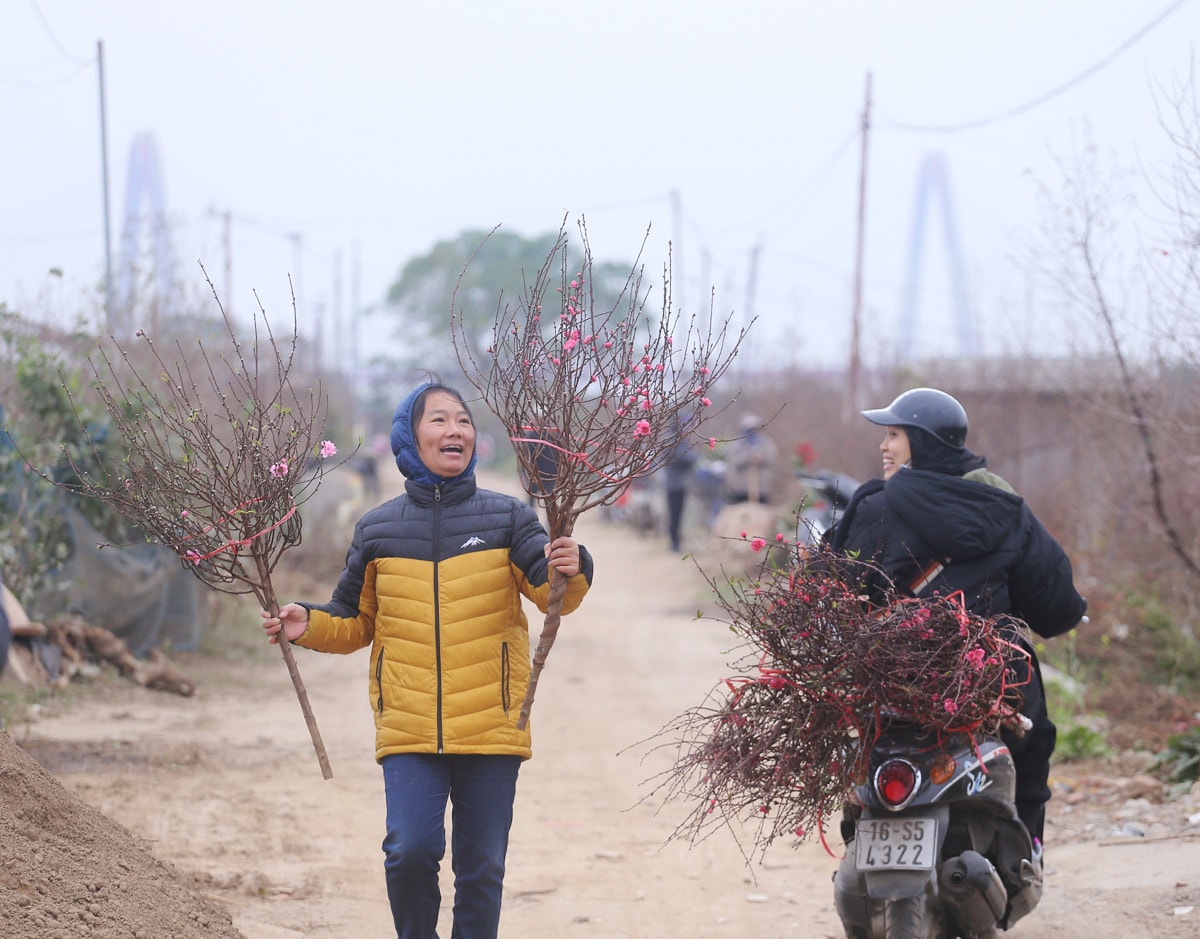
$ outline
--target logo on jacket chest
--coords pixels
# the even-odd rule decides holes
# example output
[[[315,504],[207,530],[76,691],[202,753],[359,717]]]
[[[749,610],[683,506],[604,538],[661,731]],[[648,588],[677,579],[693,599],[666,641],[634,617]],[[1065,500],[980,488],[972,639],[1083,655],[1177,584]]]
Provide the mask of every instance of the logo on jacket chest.
[[[485,540],[478,536],[471,536],[460,546],[460,550],[472,547],[480,546],[486,544]]]

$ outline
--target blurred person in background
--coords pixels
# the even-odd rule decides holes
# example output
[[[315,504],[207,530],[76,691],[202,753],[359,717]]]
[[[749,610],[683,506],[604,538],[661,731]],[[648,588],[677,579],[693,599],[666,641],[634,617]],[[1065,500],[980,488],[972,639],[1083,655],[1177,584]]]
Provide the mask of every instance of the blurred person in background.
[[[559,449],[552,429],[539,422],[520,429],[523,436],[513,442],[518,451],[518,471],[521,484],[527,495],[527,504],[535,506],[553,494],[558,472]]]
[[[774,440],[764,432],[762,419],[754,413],[746,413],[739,422],[740,436],[732,442],[727,458],[726,487],[726,501],[730,504],[750,502],[769,504],[773,501],[779,458],[778,448]]]
[[[681,532],[687,494],[696,462],[696,458],[691,439],[687,432],[686,424],[676,415],[675,420],[675,432],[677,439],[668,453],[664,472],[667,509],[667,528],[671,551],[677,553],[681,551]]]

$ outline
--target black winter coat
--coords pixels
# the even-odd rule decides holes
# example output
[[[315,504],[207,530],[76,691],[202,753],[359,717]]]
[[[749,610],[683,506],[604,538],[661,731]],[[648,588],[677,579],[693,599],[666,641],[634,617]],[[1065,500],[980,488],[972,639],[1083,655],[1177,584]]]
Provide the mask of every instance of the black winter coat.
[[[924,572],[945,565],[922,591],[921,595],[962,593],[968,610],[986,616],[1007,614],[1017,617],[1046,639],[1066,632],[1078,624],[1086,611],[1086,602],[1075,589],[1070,559],[1019,496],[994,485],[968,478],[905,467],[887,480],[871,480],[859,488],[826,540],[835,551],[875,565],[865,575],[865,587],[873,600],[881,601],[891,584],[907,595]],[[979,476],[999,480],[985,472]]]

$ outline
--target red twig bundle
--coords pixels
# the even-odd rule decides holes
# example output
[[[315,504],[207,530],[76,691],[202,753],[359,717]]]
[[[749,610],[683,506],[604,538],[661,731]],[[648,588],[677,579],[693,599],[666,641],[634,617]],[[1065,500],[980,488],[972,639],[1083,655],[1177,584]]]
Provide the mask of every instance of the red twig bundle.
[[[1019,709],[1021,697],[1011,665],[1026,652],[1005,637],[1006,620],[983,618],[965,611],[961,595],[916,599],[893,596],[884,608],[872,608],[832,563],[807,563],[790,571],[764,572],[758,581],[728,583],[721,604],[734,633],[746,642],[746,656],[734,665],[739,674],[722,682],[702,705],[677,717],[662,733],[678,748],[678,758],[664,785],[667,797],[691,799],[695,808],[674,835],[696,842],[717,825],[739,818],[758,819],[756,842],[763,848],[779,835],[823,835],[825,823],[864,775],[870,749],[887,719],[904,718],[943,736],[992,732]]]

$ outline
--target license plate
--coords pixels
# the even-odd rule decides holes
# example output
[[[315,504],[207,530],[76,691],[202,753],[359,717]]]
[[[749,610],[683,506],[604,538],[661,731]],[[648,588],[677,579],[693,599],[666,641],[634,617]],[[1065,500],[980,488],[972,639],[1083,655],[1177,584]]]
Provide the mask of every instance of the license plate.
[[[884,819],[859,819],[855,837],[855,867],[859,870],[885,870],[908,869],[930,870],[935,866],[936,852],[936,821],[931,818],[910,818]]]

